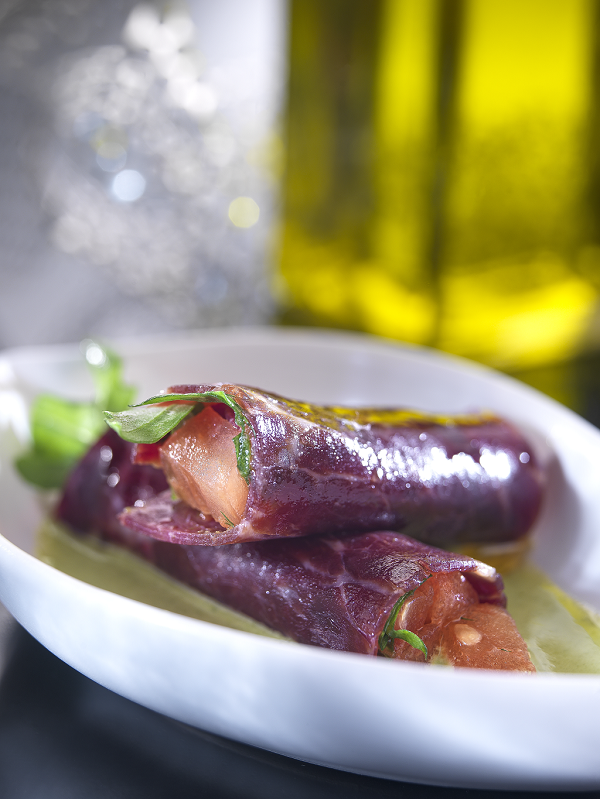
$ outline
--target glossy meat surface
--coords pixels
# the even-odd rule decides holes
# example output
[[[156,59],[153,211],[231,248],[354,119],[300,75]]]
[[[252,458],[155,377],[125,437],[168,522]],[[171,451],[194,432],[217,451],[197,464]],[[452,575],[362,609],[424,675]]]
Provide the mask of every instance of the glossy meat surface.
[[[133,464],[133,446],[123,440],[109,428],[96,444],[91,447],[69,476],[56,511],[56,517],[77,532],[101,531],[106,534],[121,527],[116,516],[126,507],[145,502],[167,488],[166,478],[161,471],[151,466]]]
[[[317,536],[208,547],[166,543],[126,529],[119,524],[117,515],[124,500],[147,492],[147,466],[129,466],[129,444],[120,451],[114,450],[114,459],[107,471],[99,452],[112,443],[105,438],[84,459],[67,486],[56,517],[77,532],[90,533],[114,544],[126,547],[177,579],[299,642],[347,651],[376,654],[379,636],[397,600],[406,593],[416,589],[432,574],[465,574],[477,599],[503,605],[505,601],[501,579],[493,569],[478,571],[479,563],[469,557],[445,552],[399,534],[388,532],[374,532],[348,536]],[[111,487],[107,482],[107,473],[121,475],[119,482]],[[84,479],[88,489],[85,498],[79,490]],[[80,499],[84,502],[87,513],[76,507]]]
[[[117,516],[127,502],[140,501],[162,486],[151,481],[162,474],[151,467],[131,464],[132,446],[107,434],[84,458],[69,479],[56,514],[58,520],[76,532],[90,534],[134,552],[169,575],[303,644],[373,655],[380,651],[380,636],[398,600],[411,592],[395,624],[421,635],[431,655],[437,652],[456,665],[478,666],[477,647],[464,647],[465,623],[460,614],[473,618],[473,610],[496,607],[501,631],[494,630],[478,648],[484,646],[487,668],[495,668],[490,653],[504,652],[506,624],[520,642],[521,651],[517,658],[503,659],[503,668],[532,669],[525,647],[504,609],[505,601],[502,580],[494,570],[469,557],[443,551],[396,533],[383,531],[344,536],[326,535],[209,547],[171,544],[128,529],[120,524]],[[387,655],[399,659],[424,660],[423,653],[397,638]],[[478,614],[487,622],[489,610]]]
[[[528,441],[511,424],[491,415],[438,417],[400,410],[320,408],[240,386],[221,384],[214,386],[176,386],[172,393],[198,393],[219,388],[239,404],[247,420],[251,451],[249,493],[240,523],[224,528],[221,535],[198,524],[194,531],[194,513],[188,514],[184,529],[178,527],[176,507],[170,514],[163,498],[126,512],[122,520],[127,527],[164,540],[183,543],[216,544],[325,533],[356,532],[380,529],[400,530],[420,540],[442,546],[457,542],[505,542],[519,539],[526,534],[537,517],[542,497],[543,476]]]
[[[400,534],[388,532],[374,532],[350,536],[324,536],[239,544],[219,547],[180,546],[156,541],[138,541],[145,557],[172,576],[298,642],[339,650],[377,655],[379,637],[397,599],[420,586],[431,574],[463,573],[468,581],[479,565],[477,561],[430,547]],[[473,575],[473,587],[478,598],[485,599],[476,591],[482,582],[486,581],[487,599],[503,605],[505,601],[500,577],[494,572]],[[130,538],[125,544],[131,548],[133,542]]]

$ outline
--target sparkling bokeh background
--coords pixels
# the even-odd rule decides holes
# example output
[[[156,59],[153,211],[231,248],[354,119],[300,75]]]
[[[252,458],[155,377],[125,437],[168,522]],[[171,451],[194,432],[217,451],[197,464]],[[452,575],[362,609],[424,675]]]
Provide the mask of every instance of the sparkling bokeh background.
[[[74,341],[86,335],[115,336],[186,328],[267,323],[274,312],[271,285],[273,255],[275,251],[282,149],[280,121],[285,79],[286,6],[279,0],[162,3],[86,0],[17,1],[0,5],[0,348],[20,344]]]
[[[350,329],[441,349],[520,374],[600,353],[600,4],[593,0],[213,0],[0,0],[0,347],[212,327],[273,323]]]

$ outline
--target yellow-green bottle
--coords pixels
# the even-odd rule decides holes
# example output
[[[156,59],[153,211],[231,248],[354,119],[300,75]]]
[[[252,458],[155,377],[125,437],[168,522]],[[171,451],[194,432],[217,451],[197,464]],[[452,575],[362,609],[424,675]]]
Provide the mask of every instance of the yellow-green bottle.
[[[430,344],[502,367],[515,368],[550,362],[596,346],[600,338],[595,317],[600,285],[599,113],[596,109],[598,74],[597,24],[600,7],[595,0],[314,0],[293,0],[291,14],[289,101],[287,120],[287,164],[280,281],[284,321],[357,329],[416,343]]]

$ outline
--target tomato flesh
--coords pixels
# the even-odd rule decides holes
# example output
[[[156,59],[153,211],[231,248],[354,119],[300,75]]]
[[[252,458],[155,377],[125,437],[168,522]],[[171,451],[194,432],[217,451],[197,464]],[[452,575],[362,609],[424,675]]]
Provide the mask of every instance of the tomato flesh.
[[[509,614],[499,606],[480,602],[474,588],[461,573],[434,574],[418,587],[414,594],[406,603],[396,623],[396,629],[407,629],[419,636],[428,650],[428,660],[432,659],[457,667],[514,670],[531,672],[535,671],[526,646]],[[425,662],[424,654],[401,639],[394,639],[394,658]]]
[[[211,516],[225,527],[238,524],[244,511],[248,495],[248,486],[238,470],[234,438],[239,432],[237,425],[216,412],[212,407],[207,406],[199,413],[186,420],[182,426],[173,432],[160,448],[161,464],[169,483],[179,498],[191,506]]]
[[[461,619],[448,625],[443,632],[440,649],[443,657],[453,666],[498,670],[515,670],[529,672],[535,671],[526,646],[517,629],[513,620],[503,608],[489,604],[477,604],[466,609]]]

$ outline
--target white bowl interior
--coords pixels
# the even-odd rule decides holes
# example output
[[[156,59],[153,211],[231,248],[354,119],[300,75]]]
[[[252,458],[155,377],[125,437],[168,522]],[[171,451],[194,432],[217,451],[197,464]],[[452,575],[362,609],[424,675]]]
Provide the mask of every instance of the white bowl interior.
[[[599,788],[600,762],[592,745],[600,730],[600,678],[592,676],[469,673],[386,662],[261,639],[186,618],[113,595],[62,574],[32,557],[35,532],[45,512],[34,493],[17,478],[10,463],[26,439],[26,411],[31,398],[43,390],[80,399],[90,395],[91,385],[78,346],[13,350],[0,356],[0,550],[0,599],[21,623],[64,660],[107,687],[174,718],[226,736],[298,758],[348,770],[405,780],[469,787]],[[178,382],[242,382],[314,402],[416,407],[428,411],[457,412],[489,408],[511,419],[528,431],[548,469],[551,488],[534,536],[533,558],[569,593],[600,609],[600,478],[596,463],[600,455],[600,432],[570,411],[513,380],[476,365],[428,351],[349,334],[270,329],[216,332],[116,343],[126,365],[126,378],[138,386],[140,399]]]

